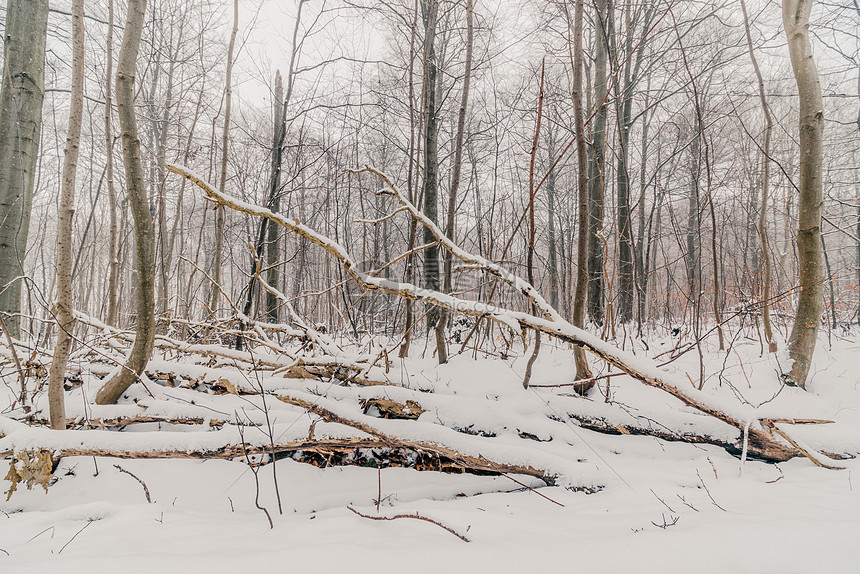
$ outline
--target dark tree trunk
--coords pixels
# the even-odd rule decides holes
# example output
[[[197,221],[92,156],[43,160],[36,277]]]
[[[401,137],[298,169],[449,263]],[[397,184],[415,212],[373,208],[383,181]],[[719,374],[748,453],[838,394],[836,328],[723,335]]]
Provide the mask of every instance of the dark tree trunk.
[[[4,44],[4,62],[0,92],[0,309],[12,337],[20,337],[21,283],[17,278],[23,275],[23,263],[26,249],[40,140],[44,91],[45,54],[48,6],[48,0],[10,0],[7,4]]]
[[[608,57],[606,35],[606,27],[608,22],[609,0],[595,0],[596,9],[594,41],[594,105],[598,107],[592,124],[591,147],[591,156],[588,175],[589,189],[588,252],[588,317],[597,324],[602,324],[604,317],[604,265],[605,251],[601,233],[603,225],[603,199],[605,187],[605,161],[606,129],[608,109],[607,70]]]

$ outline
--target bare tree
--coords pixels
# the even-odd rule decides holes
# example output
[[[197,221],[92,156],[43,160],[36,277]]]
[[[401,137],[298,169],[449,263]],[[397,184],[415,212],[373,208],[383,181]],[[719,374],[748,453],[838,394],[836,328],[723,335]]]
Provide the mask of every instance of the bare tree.
[[[465,0],[467,29],[465,63],[465,70],[455,138],[455,153],[448,202],[447,214],[446,235],[454,240],[456,227],[455,223],[457,196],[460,184],[464,141],[466,114],[468,106],[472,64],[474,37],[474,0]],[[452,255],[446,251],[444,263],[444,291],[451,292],[453,288],[452,275]],[[437,341],[444,339],[448,315],[447,310],[442,310],[440,318],[436,325],[436,335]],[[440,353],[440,363],[443,357]]]
[[[745,34],[747,41],[750,58],[757,78],[760,101],[765,119],[765,137],[762,151],[761,198],[758,225],[763,269],[761,289],[761,299],[764,335],[768,344],[769,352],[777,351],[777,345],[774,341],[770,315],[771,271],[771,258],[767,228],[767,211],[769,199],[771,148],[773,121],[769,106],[767,101],[764,82],[753,47],[748,14],[745,0],[740,0],[742,10],[744,17]]]
[[[584,57],[582,41],[584,14],[584,0],[576,0],[572,43],[573,87],[572,91],[577,152],[577,209],[578,213],[577,262],[577,270],[572,322],[577,327],[584,329],[589,278],[588,267],[589,217],[589,196],[588,163],[585,131],[583,97],[583,79]],[[583,348],[576,347],[574,353],[576,368],[576,376],[577,380],[590,379],[592,375]],[[593,382],[589,385],[577,388],[581,393],[593,386]]]
[[[238,31],[238,21],[239,15],[238,0],[234,0],[233,13],[233,24],[228,47],[224,96],[224,107],[225,113],[222,134],[222,150],[219,180],[219,189],[224,190],[226,186],[228,159],[229,133],[230,127],[232,103],[232,73],[236,38]],[[213,285],[211,291],[209,306],[211,317],[216,315],[220,291],[222,267],[224,224],[225,213],[219,208],[216,212],[215,237],[215,248],[213,268]]]
[[[608,87],[607,82],[608,47],[606,29],[610,7],[610,0],[595,0],[594,33],[593,37],[594,63],[593,103],[597,108],[592,126],[588,180],[589,184],[589,213],[588,264],[589,279],[588,296],[588,315],[593,322],[602,325],[605,313],[604,302],[604,270],[605,250],[602,236],[604,195],[606,175],[605,170]]]
[[[48,0],[10,0],[7,4],[4,44],[4,61],[0,91],[0,313],[6,314],[6,323],[11,334],[16,337],[20,336],[21,286],[19,279],[23,272],[23,262],[27,243],[41,132],[44,91],[45,60]]]
[[[437,80],[438,66],[435,42],[439,7],[438,0],[421,0],[422,14],[425,26],[424,98],[425,146],[423,201],[423,211],[433,223],[438,223],[438,181],[439,161],[438,157]],[[427,289],[440,290],[439,248],[433,246],[424,251],[424,284]],[[436,346],[439,363],[447,363],[447,349],[444,337],[444,332],[433,329],[436,335]],[[435,327],[445,319],[440,308],[431,308],[427,314],[428,326]],[[430,231],[425,228],[423,238],[425,244],[433,243],[435,239]]]
[[[135,236],[137,327],[133,346],[125,364],[99,391],[96,398],[97,404],[113,404],[142,373],[152,353],[155,333],[155,247],[152,216],[147,200],[134,104],[135,71],[146,8],[146,0],[129,0],[127,17],[117,65],[116,91],[127,189],[134,221]]]
[[[104,115],[106,174],[109,203],[110,220],[108,253],[109,257],[109,275],[107,291],[107,308],[106,321],[108,325],[116,325],[118,312],[119,265],[118,240],[118,203],[114,180],[113,157],[112,108],[112,88],[114,17],[114,5],[113,0],[108,0],[108,28],[106,46],[105,96]]]
[[[61,186],[57,233],[57,254],[56,273],[57,297],[55,310],[58,326],[56,341],[49,377],[49,398],[50,424],[52,429],[65,429],[64,384],[66,367],[71,348],[75,321],[72,297],[72,234],[74,214],[75,183],[83,116],[84,92],[84,0],[74,0],[72,8],[72,66],[71,103],[69,113],[69,126],[66,141]]]
[[[782,11],[790,57],[799,95],[799,167],[800,173],[797,242],[800,293],[798,297],[796,314],[789,340],[789,356],[794,360],[786,382],[805,388],[814,350],[823,308],[822,291],[822,262],[821,239],[823,135],[824,127],[823,101],[818,72],[812,53],[809,37],[809,24],[813,0],[783,0]]]

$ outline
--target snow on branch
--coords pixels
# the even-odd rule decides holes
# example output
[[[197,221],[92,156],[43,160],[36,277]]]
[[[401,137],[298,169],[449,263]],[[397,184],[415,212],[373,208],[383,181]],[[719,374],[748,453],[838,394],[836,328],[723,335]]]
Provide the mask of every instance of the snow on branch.
[[[491,319],[514,330],[533,329],[569,343],[582,346],[598,357],[645,384],[671,394],[686,405],[724,422],[738,430],[738,443],[747,424],[743,421],[757,420],[752,406],[725,399],[721,400],[695,388],[690,389],[683,379],[661,369],[654,362],[621,350],[563,319],[557,311],[548,304],[531,284],[491,262],[468,253],[453,243],[415,207],[399,194],[386,176],[370,168],[356,171],[373,173],[383,178],[391,193],[420,221],[429,227],[440,243],[465,263],[478,267],[498,276],[521,291],[547,318],[492,306],[482,302],[466,300],[406,283],[399,283],[373,276],[360,270],[355,259],[341,244],[296,220],[221,192],[187,167],[167,163],[168,170],[184,177],[201,188],[209,202],[254,216],[262,217],[293,232],[320,247],[337,259],[352,279],[365,288],[435,305],[476,317]],[[763,425],[757,422],[748,432],[748,447],[751,454],[767,460],[781,461],[803,455],[797,448],[778,439]]]

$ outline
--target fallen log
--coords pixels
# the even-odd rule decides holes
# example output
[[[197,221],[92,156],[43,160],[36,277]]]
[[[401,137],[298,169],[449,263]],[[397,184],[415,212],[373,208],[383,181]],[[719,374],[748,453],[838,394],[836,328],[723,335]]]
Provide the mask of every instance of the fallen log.
[[[685,391],[683,381],[667,382],[672,376],[649,361],[620,350],[582,329],[576,327],[565,320],[545,302],[535,288],[524,280],[458,248],[451,252],[462,260],[481,267],[516,287],[551,320],[526,313],[494,307],[481,302],[466,300],[406,283],[398,283],[376,277],[360,270],[358,263],[342,245],[296,220],[222,193],[185,167],[167,164],[167,169],[188,179],[203,190],[206,198],[219,206],[223,206],[254,216],[263,217],[308,240],[338,259],[348,275],[365,289],[387,293],[407,299],[420,301],[480,318],[487,318],[509,327],[515,332],[531,329],[584,348],[611,365],[616,367],[638,381],[671,394],[684,404],[734,427],[740,433],[736,445],[740,446],[746,435],[748,452],[765,461],[780,462],[803,454],[799,449],[775,436],[766,425],[750,426],[746,421],[755,420],[753,408],[740,405],[735,407],[746,412],[742,417],[732,416],[709,404],[706,394],[699,390]],[[440,230],[430,228],[441,244],[450,249],[454,244]],[[387,179],[386,185],[393,187]]]
[[[467,473],[483,475],[498,475],[515,474],[531,476],[541,479],[548,485],[554,485],[554,477],[531,467],[498,463],[475,457],[466,456],[449,449],[407,441],[400,441],[392,437],[379,438],[362,438],[309,440],[270,445],[251,446],[247,445],[227,445],[216,449],[194,450],[139,450],[76,448],[46,449],[54,460],[67,457],[103,457],[125,459],[241,459],[246,455],[265,455],[283,458],[290,454],[302,453],[302,458],[307,458],[308,454],[315,454],[328,461],[334,460],[336,465],[360,465],[368,458],[355,455],[359,449],[376,449],[384,451],[378,456],[385,459],[388,453],[407,451],[419,455],[414,466],[419,470],[432,470],[450,473]],[[395,457],[395,463],[387,466],[409,466],[409,464],[397,462],[411,458],[402,455]],[[8,450],[0,453],[0,457],[11,456],[14,451]]]
[[[247,352],[234,350],[212,345],[190,343],[157,334],[154,344],[155,348],[215,359],[246,364],[251,368],[271,371],[286,377],[299,379],[334,378],[364,386],[387,385],[391,383],[362,376],[367,367],[365,358],[359,358],[354,361],[340,359],[326,356],[318,358],[306,357],[293,357],[283,348],[266,345],[280,356],[262,356]],[[132,341],[134,333],[116,329],[82,313],[76,312],[76,320],[101,330],[127,343]],[[243,332],[244,336],[248,336],[251,332]]]

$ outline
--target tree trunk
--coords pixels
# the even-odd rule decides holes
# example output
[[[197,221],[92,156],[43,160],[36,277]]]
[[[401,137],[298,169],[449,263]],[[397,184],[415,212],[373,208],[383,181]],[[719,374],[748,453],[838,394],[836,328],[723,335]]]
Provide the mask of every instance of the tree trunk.
[[[13,337],[20,337],[21,283],[18,279],[23,273],[23,263],[27,241],[41,131],[48,4],[48,0],[11,0],[7,3],[2,84],[0,88],[0,313],[4,314],[8,329]]]
[[[809,40],[809,22],[812,0],[783,0],[782,9],[791,61],[799,93],[800,175],[797,242],[800,291],[795,319],[789,339],[789,354],[793,363],[786,382],[805,388],[814,350],[823,307],[822,294],[822,256],[820,240],[821,231],[823,135],[824,125],[821,87]]]
[[[639,65],[641,61],[641,51],[639,51],[635,71],[632,65],[634,31],[629,24],[632,20],[630,12],[632,6],[628,4],[625,8],[628,25],[624,49],[627,56],[623,65],[623,85],[619,82],[617,74],[614,81],[616,96],[616,119],[618,130],[618,144],[616,170],[618,249],[619,294],[617,315],[621,322],[630,322],[633,318],[634,294],[635,289],[634,274],[635,263],[634,259],[630,191],[629,154],[629,144],[634,86],[637,79]],[[612,35],[612,46],[615,46],[615,27],[610,25],[609,30]],[[618,58],[618,50],[613,48],[613,57]],[[639,45],[641,49],[645,44],[644,39]],[[647,15],[645,24],[647,32]]]
[[[448,205],[447,216],[446,234],[453,242],[455,230],[455,215],[457,195],[460,186],[466,114],[468,103],[472,62],[473,42],[473,16],[474,0],[466,0],[467,37],[466,41],[465,70],[455,138],[455,151]],[[452,272],[452,255],[446,251],[444,265],[444,292],[449,292],[453,291]],[[443,310],[436,325],[436,336],[437,342],[441,341],[444,347],[445,328],[447,324],[449,312]],[[447,361],[447,348],[444,353],[440,352],[439,357],[440,364]]]
[[[174,48],[171,29],[168,52],[169,64],[167,72],[167,83],[163,109],[160,119],[153,118],[153,132],[158,134],[154,155],[155,163],[155,177],[151,183],[156,187],[158,195],[158,207],[157,211],[158,225],[158,256],[159,260],[158,271],[159,275],[158,290],[157,315],[162,318],[162,322],[156,326],[160,334],[166,334],[169,323],[169,273],[170,261],[167,246],[169,242],[167,222],[167,204],[165,194],[166,177],[165,168],[167,153],[167,145],[171,110],[174,106],[174,97],[175,71],[184,32],[184,27],[180,26],[176,43]]]
[[[438,169],[436,89],[437,77],[437,68],[435,47],[436,24],[438,9],[438,0],[422,0],[422,8],[425,27],[425,64],[424,85],[425,145],[425,177],[423,195],[423,211],[433,223],[438,223]],[[438,246],[424,250],[424,287],[438,292],[440,285],[439,251]],[[438,358],[440,363],[447,362],[447,352],[443,332],[441,338],[439,331],[435,331]],[[432,308],[427,313],[428,327],[435,328],[444,318],[440,308]],[[435,239],[431,230],[425,227],[423,231],[423,240],[425,244],[433,243]]]
[[[270,208],[275,212],[280,211],[280,177],[286,126],[286,121],[283,88],[280,72],[276,72],[274,100],[274,131],[271,155],[271,166],[269,186]],[[266,256],[267,272],[266,282],[270,285],[278,289],[278,272],[277,265],[280,258],[280,253],[278,241],[279,230],[274,226],[269,226],[268,231]],[[278,304],[277,298],[273,293],[266,291],[266,314],[269,322],[276,323],[278,318],[277,308]]]
[[[769,352],[776,352],[777,346],[773,336],[770,314],[770,297],[772,276],[771,259],[767,229],[767,211],[769,195],[770,152],[773,122],[766,96],[764,83],[754,51],[750,30],[749,20],[745,1],[741,0],[741,6],[744,17],[745,32],[750,56],[757,79],[759,91],[759,97],[766,122],[764,146],[762,155],[761,198],[758,226],[758,231],[760,239],[762,270],[761,300],[764,334],[768,344]]]
[[[639,337],[643,337],[643,330],[646,317],[646,310],[649,272],[646,254],[646,240],[645,236],[646,222],[645,212],[646,204],[646,195],[649,185],[647,178],[647,162],[648,142],[651,115],[643,113],[642,122],[640,177],[640,195],[637,208],[638,214],[638,224],[635,254],[636,285],[637,293],[637,332]],[[649,76],[645,92],[644,107],[648,108],[649,104],[650,80]],[[656,206],[652,205],[652,214]],[[650,217],[648,224],[650,231]]]
[[[69,124],[64,153],[57,225],[57,245],[56,268],[57,299],[55,309],[58,326],[55,348],[51,364],[49,380],[49,396],[50,426],[54,429],[65,429],[64,387],[65,371],[73,340],[72,336],[75,322],[72,298],[72,236],[74,213],[75,182],[83,117],[84,47],[84,0],[74,0],[72,7],[72,61],[71,100],[69,114]]]
[[[106,323],[112,326],[117,326],[118,307],[119,269],[117,199],[117,195],[114,183],[113,158],[112,111],[113,41],[113,34],[114,28],[113,21],[114,7],[113,0],[108,0],[108,30],[106,44],[105,101],[104,123],[105,137],[106,172],[110,216],[109,241],[109,276],[108,285]]]
[[[578,209],[577,264],[577,271],[574,297],[572,323],[575,327],[585,328],[586,308],[589,280],[588,256],[589,236],[589,190],[587,150],[586,146],[583,101],[583,68],[584,58],[582,42],[584,13],[584,0],[576,0],[573,33],[573,90],[572,94],[577,152],[577,205]],[[583,347],[575,347],[574,352],[577,381],[593,378]],[[593,381],[589,385],[576,388],[582,394],[593,386]]]
[[[226,185],[229,141],[229,131],[231,118],[232,98],[232,77],[233,57],[236,37],[238,30],[238,0],[234,0],[234,19],[228,49],[226,67],[225,90],[224,94],[225,102],[225,115],[222,133],[222,149],[219,179],[219,188],[223,191]],[[221,275],[221,269],[223,265],[223,240],[225,220],[224,209],[216,209],[215,238],[215,251],[212,277],[214,284],[211,289],[209,306],[211,317],[216,315],[222,280]]]
[[[550,298],[550,305],[559,310],[560,292],[564,287],[564,275],[560,275],[558,258],[559,242],[557,235],[556,222],[556,184],[558,176],[557,170],[552,170],[546,177],[547,211],[548,253],[548,267]],[[556,153],[555,136],[555,131],[550,121],[548,130],[547,145],[547,156],[551,162]],[[565,244],[562,240],[562,249]],[[586,265],[587,263],[587,251],[586,253]],[[587,268],[586,270],[586,282],[587,280]],[[562,258],[562,268],[564,263]]]
[[[129,0],[127,19],[117,65],[116,90],[119,120],[122,136],[123,161],[126,175],[126,182],[135,230],[137,327],[134,344],[124,367],[101,388],[96,398],[97,404],[114,404],[130,385],[138,379],[151,355],[154,341],[155,329],[155,247],[152,215],[149,208],[144,180],[134,103],[135,70],[146,9],[146,0]]]
[[[408,102],[410,133],[408,153],[408,168],[407,175],[409,199],[414,204],[418,205],[416,188],[418,155],[415,149],[421,146],[417,142],[420,138],[420,125],[416,136],[414,78],[415,48],[418,25],[418,0],[415,1],[410,32],[410,41],[408,75]],[[408,357],[412,336],[412,329],[414,321],[414,301],[405,301],[404,333],[401,346],[398,351],[398,357],[403,358]],[[414,283],[415,267],[415,255],[411,253],[406,258],[404,274],[407,282]],[[414,218],[410,218],[407,249],[410,253],[414,249],[417,236],[417,223]]]
[[[700,280],[701,273],[700,264],[700,236],[701,228],[699,195],[700,175],[701,131],[696,126],[690,151],[690,187],[688,195],[688,216],[686,234],[686,244],[687,276],[691,299],[693,303],[694,313],[698,314],[701,291]]]
[[[528,218],[529,219],[526,269],[528,282],[535,286],[534,271],[534,257],[536,242],[535,210],[534,206],[536,193],[534,177],[535,165],[539,143],[543,112],[544,97],[545,63],[544,59],[541,70],[536,125],[530,156],[529,175]],[[541,333],[536,331],[532,353],[527,362],[523,382],[523,387],[528,390],[533,366],[539,354],[541,342]],[[536,312],[534,304],[531,311]],[[525,337],[523,343],[525,344]]]
[[[591,141],[591,157],[588,176],[589,190],[588,251],[588,316],[597,324],[602,324],[604,317],[604,246],[600,235],[603,225],[603,198],[605,186],[605,159],[606,129],[608,108],[607,71],[608,56],[607,51],[606,30],[609,0],[595,0],[596,10],[594,44],[594,105],[598,108],[594,118]]]
[[[280,187],[280,172],[282,168],[282,157],[286,131],[286,112],[294,85],[295,65],[299,48],[297,43],[298,31],[300,26],[303,6],[309,0],[300,0],[298,6],[292,39],[292,48],[288,71],[286,92],[283,102],[280,106],[281,116],[281,124],[279,132],[275,134],[277,142],[272,151],[272,161],[267,202],[267,207],[275,213],[280,209],[279,201]],[[262,262],[264,248],[268,238],[273,237],[277,238],[277,231],[270,232],[267,221],[263,220],[260,224],[256,241],[249,265],[250,275],[243,312],[245,316],[250,317],[252,313],[258,262]],[[236,349],[241,350],[244,344],[244,340],[240,335],[236,340]],[[246,328],[242,322],[241,329]],[[278,285],[276,280],[273,285]]]

